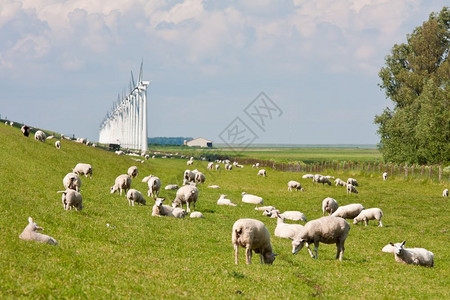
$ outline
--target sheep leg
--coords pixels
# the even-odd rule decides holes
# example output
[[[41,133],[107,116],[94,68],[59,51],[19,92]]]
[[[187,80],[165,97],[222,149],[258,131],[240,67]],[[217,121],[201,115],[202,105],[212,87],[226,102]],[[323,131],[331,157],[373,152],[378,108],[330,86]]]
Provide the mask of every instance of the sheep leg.
[[[189,214],[190,210],[190,206],[189,202],[186,202],[187,208],[186,212],[187,211]]]
[[[237,266],[238,262],[238,245],[236,244],[234,244],[235,256],[235,263]]]
[[[318,254],[319,242],[315,243],[317,242],[314,243],[315,256],[314,258],[318,259]]]
[[[337,252],[336,259],[340,259],[338,260],[342,261],[345,248],[343,242],[342,245],[340,241],[336,243],[337,248]]]
[[[314,255],[311,250],[308,243],[306,243],[306,247],[311,257],[314,258]]]
[[[252,252],[252,250],[248,247],[246,247],[246,252],[245,250],[246,258],[246,264],[251,264]]]
[[[367,220],[369,219],[364,219],[365,225],[366,226],[368,226],[369,221]]]
[[[377,227],[383,227],[383,225],[381,219],[379,221],[379,226]]]

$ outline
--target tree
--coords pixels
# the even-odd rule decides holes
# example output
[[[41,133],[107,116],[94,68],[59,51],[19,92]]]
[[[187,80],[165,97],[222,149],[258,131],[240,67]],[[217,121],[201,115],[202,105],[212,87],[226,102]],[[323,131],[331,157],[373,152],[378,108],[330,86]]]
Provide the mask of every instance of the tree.
[[[381,137],[379,148],[383,155],[385,161],[398,163],[402,162],[424,164],[446,163],[450,162],[450,64],[448,60],[450,41],[450,10],[445,6],[440,12],[430,14],[429,19],[420,26],[415,28],[412,34],[407,35],[407,44],[394,45],[390,54],[385,58],[386,64],[379,73],[382,82],[379,86],[384,89],[387,97],[391,99],[394,105],[392,109],[386,108],[381,115],[375,116],[375,124],[379,125],[378,133]]]

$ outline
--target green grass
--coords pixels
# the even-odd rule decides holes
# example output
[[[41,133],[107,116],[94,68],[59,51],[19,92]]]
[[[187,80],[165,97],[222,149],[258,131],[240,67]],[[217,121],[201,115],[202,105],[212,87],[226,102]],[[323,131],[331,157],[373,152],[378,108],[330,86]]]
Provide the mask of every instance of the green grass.
[[[382,182],[381,175],[353,172],[332,174],[340,178],[355,177],[361,184],[358,195],[347,195],[342,187],[316,186],[296,173],[284,173],[268,169],[268,178],[256,177],[256,170],[248,166],[228,172],[207,172],[205,163],[196,161],[194,166],[206,174],[206,185],[201,186],[197,210],[203,212],[205,219],[179,219],[151,217],[151,199],[148,206],[129,207],[125,197],[108,193],[117,175],[125,173],[129,166],[137,164],[129,158],[67,141],[62,141],[62,149],[56,150],[52,140],[42,143],[23,137],[18,129],[0,125],[0,298],[161,298],[165,299],[222,298],[269,299],[313,297],[347,299],[379,299],[390,298],[413,299],[450,299],[448,278],[450,274],[449,229],[450,224],[448,199],[440,197],[445,185],[423,180],[403,180],[401,176]],[[383,228],[376,227],[376,222],[371,222],[367,228],[351,225],[343,262],[334,261],[336,246],[320,244],[318,261],[311,259],[305,249],[295,256],[291,254],[291,241],[272,236],[277,221],[263,216],[250,205],[241,203],[239,194],[243,191],[263,196],[266,205],[275,205],[281,210],[300,210],[310,219],[321,217],[321,201],[330,195],[341,204],[362,203],[366,208],[379,207],[384,211]],[[271,232],[273,248],[279,255],[272,266],[260,265],[258,256],[254,256],[252,265],[245,265],[244,249],[240,250],[239,265],[234,265],[231,231],[233,223],[240,218],[255,218],[264,222]],[[94,173],[93,180],[82,178],[83,211],[64,211],[61,202],[62,178],[79,162],[92,163]],[[138,165],[140,175],[133,182],[133,187],[146,194],[146,184],[141,182],[142,177],[152,174],[159,176],[164,185],[171,183],[181,184],[183,172],[186,168],[186,159],[154,159]],[[427,268],[396,263],[392,254],[381,253],[381,249],[389,242],[399,242],[406,239],[408,247],[423,247],[435,253],[435,268]],[[45,228],[43,233],[53,236],[60,244],[56,246],[23,241],[17,238],[27,224],[27,216],[32,216],[39,225]],[[238,207],[222,207],[215,204],[220,192],[206,188],[210,184],[218,184]],[[287,192],[288,180],[299,180],[304,186],[305,192]],[[161,195],[173,200],[175,192],[162,190]]]

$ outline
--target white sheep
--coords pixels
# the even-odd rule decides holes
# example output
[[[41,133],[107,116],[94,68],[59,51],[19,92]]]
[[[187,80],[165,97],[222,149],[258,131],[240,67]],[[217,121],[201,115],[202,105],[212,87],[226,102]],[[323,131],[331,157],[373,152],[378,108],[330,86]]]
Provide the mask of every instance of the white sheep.
[[[449,190],[448,189],[444,189],[443,193],[442,194],[443,197],[448,197],[449,195]]]
[[[280,211],[276,209],[272,209],[274,210],[265,210],[263,213],[264,216],[269,216],[267,217],[276,218],[278,214],[279,215],[285,219],[291,220],[294,221],[302,221],[307,222],[307,218],[306,217],[302,212],[298,211],[286,211],[282,213],[280,213]]]
[[[274,232],[274,235],[281,238],[287,238],[293,240],[300,232],[304,227],[303,225],[297,224],[289,224],[285,223],[285,218],[277,212],[275,212],[275,216],[277,219],[277,225]]]
[[[61,143],[58,139],[58,141],[55,141],[55,147],[56,149],[60,149],[61,147]]]
[[[260,163],[256,163],[255,166],[257,168],[259,168],[260,167]]]
[[[209,162],[207,166],[208,171],[209,170],[213,170],[214,166],[214,163],[213,162]]]
[[[82,197],[80,193],[74,190],[70,189],[66,189],[65,191],[59,191],[56,193],[62,193],[62,203],[65,210],[70,210],[74,207],[77,211],[81,211],[83,208],[82,201]]]
[[[135,202],[139,204],[146,205],[146,201],[142,194],[142,193],[137,190],[133,189],[129,189],[127,193],[127,197],[129,204],[129,206],[135,206]]]
[[[47,137],[46,136],[46,135],[43,131],[39,130],[35,132],[35,137],[34,135],[35,140],[42,142],[45,142]]]
[[[127,174],[132,178],[134,178],[138,176],[138,168],[136,166],[132,166],[128,169]]]
[[[245,193],[247,192],[242,192],[242,202],[251,204],[262,205],[263,203],[263,198],[255,195],[249,194]]]
[[[357,180],[353,178],[348,178],[347,180],[347,184],[350,184],[354,186],[359,186]]]
[[[66,189],[72,189],[76,191],[79,191],[82,183],[80,177],[76,174],[71,172],[71,173],[66,174],[66,175],[63,179],[63,185],[65,188]]]
[[[272,211],[270,210],[275,210],[277,209],[273,206],[261,206],[259,207],[255,207],[255,210],[259,211],[263,211],[267,210]]]
[[[155,200],[155,204],[152,209],[152,216],[160,216],[158,217],[165,216],[179,218],[183,218],[186,216],[186,212],[184,209],[180,208],[174,208],[168,205],[164,205],[163,202],[166,198],[158,198]]]
[[[204,183],[206,179],[205,175],[201,172],[197,172],[195,175],[195,182],[196,184],[200,184]]]
[[[216,189],[220,189],[220,186],[218,185],[211,185],[207,187],[209,188]]]
[[[381,219],[383,217],[383,213],[381,209],[377,208],[371,208],[369,209],[365,209],[360,212],[354,219],[353,224],[355,225],[359,223],[364,221],[366,227],[368,224],[369,220],[376,220],[380,223],[378,227],[383,227],[383,225]]]
[[[229,170],[228,171],[232,170],[233,166],[232,165],[227,163],[226,165],[225,163],[225,170]]]
[[[260,169],[257,174],[257,176],[261,176],[266,177],[267,176],[266,171],[265,169]]]
[[[351,184],[347,184],[346,187],[347,194],[349,194],[353,193],[358,194],[358,192],[355,186]]]
[[[406,241],[401,242],[403,243],[390,243],[384,247],[383,246],[382,252],[393,253],[396,261],[401,263],[417,265],[429,267],[434,267],[434,254],[430,251],[423,248],[404,248]]]
[[[304,190],[299,182],[295,181],[289,181],[288,184],[288,191],[292,191],[292,189],[303,191],[304,191]]]
[[[270,234],[266,226],[260,221],[253,219],[239,219],[234,224],[232,230],[232,242],[235,253],[235,264],[238,265],[238,252],[239,246],[245,248],[246,264],[251,264],[252,252],[253,251],[260,254],[261,263],[269,264],[273,263],[277,254],[273,253],[270,238]]]
[[[218,164],[215,165],[215,169],[216,171],[220,170],[220,165]]]
[[[117,192],[115,191],[119,191],[121,196],[122,194],[123,189],[125,192],[126,193],[131,186],[131,178],[130,176],[126,174],[121,174],[123,175],[119,175],[115,180],[115,184],[110,188],[110,192],[111,194]]]
[[[23,231],[19,236],[20,239],[27,241],[36,241],[42,243],[46,243],[52,245],[56,245],[58,244],[56,240],[52,237],[36,232],[36,231],[40,230],[44,230],[45,229],[39,226],[34,222],[33,218],[29,217],[28,219],[29,223],[25,228]]]
[[[345,219],[352,219],[358,216],[364,208],[364,206],[360,204],[347,204],[349,205],[340,206],[335,212],[331,214],[331,216],[344,218]]]
[[[28,137],[29,136],[30,128],[30,127],[24,124],[21,128],[21,130],[24,136]]]
[[[345,248],[344,244],[350,230],[350,226],[348,222],[341,218],[330,216],[327,216],[307,222],[301,231],[294,239],[292,243],[293,248],[292,253],[295,254],[302,249],[305,243],[309,253],[312,258],[318,258],[318,248],[320,242],[328,244],[336,243],[337,250],[336,259],[342,261]],[[310,243],[314,243],[315,256],[309,247]]]
[[[333,214],[338,208],[339,206],[336,200],[330,197],[328,197],[323,200],[322,205],[323,216],[325,216],[325,212],[329,213],[327,214],[329,215]]]
[[[388,177],[388,173],[386,172],[385,171],[382,175],[383,180],[386,181]]]
[[[194,212],[190,213],[190,218],[204,218],[203,214],[200,212]]]
[[[315,174],[313,179],[313,183],[318,183],[316,184],[322,183],[323,186],[325,183],[329,185],[330,187],[331,185],[331,183],[329,179],[319,174]]]
[[[161,185],[161,181],[158,177],[151,175],[147,176],[150,177],[147,183],[148,185],[148,196],[154,198],[154,199],[158,197],[160,190]]]
[[[184,171],[184,176],[183,174],[184,181],[183,181],[184,183],[191,182],[195,182],[195,172],[192,171],[188,169]]]
[[[165,186],[165,190],[176,190],[180,187],[178,185],[174,184],[170,184]]]
[[[188,160],[187,163],[188,167],[189,165],[193,165],[194,161],[193,163],[193,160]]]
[[[230,199],[226,199],[227,195],[221,194],[218,200],[217,201],[217,205],[224,205],[233,206],[237,206],[237,204],[232,203]]]
[[[336,186],[347,186],[347,183],[339,178],[338,177],[335,181],[334,179],[335,185]]]
[[[306,174],[302,176],[303,179],[314,178],[314,175],[312,174]]]
[[[189,213],[190,211],[190,205],[192,202],[193,206],[193,210],[195,210],[196,201],[197,201],[199,193],[199,191],[197,187],[190,185],[185,185],[178,189],[176,195],[175,199],[173,200],[172,207],[176,207],[180,206],[182,208],[183,203],[186,203],[187,207],[186,211]]]
[[[92,178],[93,170],[91,165],[86,163],[78,163],[73,170],[73,174],[74,173],[81,176],[82,175],[83,175],[87,178],[89,175],[91,179]]]

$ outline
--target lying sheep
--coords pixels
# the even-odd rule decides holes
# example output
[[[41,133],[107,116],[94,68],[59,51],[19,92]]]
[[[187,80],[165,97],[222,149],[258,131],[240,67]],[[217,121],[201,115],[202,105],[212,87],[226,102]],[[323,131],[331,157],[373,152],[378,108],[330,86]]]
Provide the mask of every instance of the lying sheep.
[[[216,189],[220,189],[220,186],[218,185],[211,185],[207,187],[209,188]]]
[[[443,193],[442,194],[443,197],[448,197],[449,195],[449,190],[448,189],[444,189]]]
[[[335,182],[335,186],[347,186],[347,183],[339,178],[338,178],[333,182]]]
[[[66,189],[71,189],[77,191],[79,191],[81,186],[81,180],[77,174],[71,172],[71,173],[66,174],[66,175],[63,179],[63,185],[65,188]]]
[[[190,218],[204,218],[203,214],[200,212],[194,212],[190,213]]]
[[[158,197],[160,190],[161,185],[161,181],[158,177],[151,175],[148,176],[150,177],[147,183],[148,185],[148,196],[154,198],[154,199]]]
[[[242,192],[242,202],[251,204],[255,204],[260,205],[258,204],[263,204],[263,198],[255,195],[249,194],[245,193],[247,192]]]
[[[195,175],[195,182],[196,184],[200,184],[204,183],[206,179],[205,175],[201,172],[197,172]]]
[[[401,263],[417,265],[429,267],[434,267],[434,254],[430,251],[423,248],[404,248],[406,241],[401,242],[403,243],[390,243],[384,247],[383,246],[382,252],[393,253],[396,261]]]
[[[81,211],[83,208],[82,201],[82,197],[80,193],[74,190],[70,189],[66,189],[65,191],[59,191],[56,193],[62,193],[62,203],[65,210],[70,210],[74,207],[77,211]]]
[[[135,206],[135,202],[139,204],[146,205],[146,201],[141,192],[138,191],[134,189],[130,189],[127,193],[127,197],[129,204],[129,206]]]
[[[237,206],[237,204],[232,203],[230,199],[226,199],[227,195],[221,194],[218,200],[217,201],[217,205],[224,205],[233,206]]]
[[[272,211],[270,210],[275,210],[277,209],[273,206],[263,206],[259,207],[255,207],[255,210],[263,211],[267,210]]]
[[[234,247],[235,255],[235,264],[238,265],[238,252],[239,246],[245,248],[246,264],[251,264],[252,252],[260,254],[261,263],[270,264],[274,262],[276,255],[272,252],[272,248],[270,240],[270,234],[266,226],[260,221],[253,219],[239,219],[234,224],[232,230],[232,243]]]
[[[314,175],[312,174],[306,174],[302,176],[303,179],[314,178]]]
[[[288,184],[288,191],[292,191],[292,189],[303,191],[304,191],[304,190],[299,182],[295,181],[289,181]]]
[[[29,217],[28,219],[29,223],[25,228],[23,231],[19,236],[20,239],[27,241],[36,241],[42,243],[46,243],[52,245],[56,245],[58,244],[56,240],[52,237],[36,232],[36,231],[40,230],[44,230],[45,229],[39,226],[34,222],[33,218]]]
[[[379,226],[377,227],[383,227],[383,225],[381,219],[383,217],[383,213],[381,209],[377,208],[369,208],[371,209],[366,209],[362,210],[360,214],[355,217],[353,223],[355,225],[359,223],[357,222],[362,222],[364,221],[366,227],[368,224],[369,220],[375,220],[375,219],[379,222]]]
[[[323,200],[322,205],[323,216],[325,216],[325,212],[329,213],[327,214],[329,215],[333,214],[338,208],[339,206],[336,200],[330,197],[328,197]]]
[[[59,141],[55,141],[55,147],[56,149],[60,149],[61,147],[61,142]]]
[[[261,176],[266,177],[267,175],[266,174],[266,170],[264,169],[260,169],[257,174],[257,176]]]
[[[177,190],[176,196],[172,204],[172,207],[176,207],[180,206],[182,208],[183,203],[186,203],[187,207],[186,211],[189,213],[190,211],[190,205],[192,202],[193,206],[193,210],[195,210],[195,206],[198,198],[199,192],[198,188],[194,186],[190,185],[186,185],[181,187],[181,188]]]
[[[165,186],[165,190],[176,190],[180,187],[178,185],[174,184],[170,184]]]
[[[349,204],[347,205],[338,207],[338,208],[335,212],[331,214],[331,216],[344,218],[345,219],[352,219],[358,216],[364,208],[364,206],[360,204]]]
[[[138,168],[136,166],[132,166],[128,169],[127,174],[132,178],[134,178],[138,176]]]
[[[46,134],[43,131],[39,130],[37,132],[36,130],[35,137],[34,135],[35,140],[42,142],[45,142],[47,137],[46,138]]]
[[[351,184],[347,184],[346,187],[347,194],[349,194],[353,193],[358,194],[358,192],[355,186]]]
[[[83,175],[87,178],[89,175],[91,179],[92,177],[93,171],[91,165],[86,163],[78,163],[73,170],[73,174],[74,173],[81,176],[82,175]]]
[[[326,216],[315,220],[310,221],[306,223],[303,229],[294,239],[292,243],[293,248],[292,253],[295,254],[302,249],[305,243],[309,253],[312,258],[318,258],[318,248],[320,242],[328,244],[336,243],[337,249],[336,259],[342,261],[345,248],[344,244],[350,230],[350,226],[348,222],[341,218],[330,216]],[[310,243],[314,243],[315,256],[309,247]]]
[[[354,186],[359,186],[357,180],[353,178],[348,178],[347,180],[347,184],[350,184]]]
[[[277,219],[277,225],[274,232],[274,235],[281,238],[287,238],[293,240],[301,231],[304,227],[303,225],[297,224],[289,224],[285,223],[285,218],[277,212],[274,214]]]
[[[120,194],[121,196],[122,194],[123,189],[125,192],[126,193],[131,186],[131,178],[130,176],[126,174],[121,174],[123,175],[119,175],[115,180],[115,184],[110,188],[110,193],[112,194],[119,190]]]
[[[263,213],[264,216],[267,216],[272,218],[276,218],[277,216],[278,215],[286,219],[294,221],[302,221],[307,222],[307,219],[305,215],[299,211],[286,211],[282,213],[279,212],[281,211],[274,209],[276,210],[265,210]]]
[[[158,198],[155,200],[155,204],[152,209],[152,216],[160,216],[158,217],[165,216],[179,218],[183,218],[186,216],[186,212],[184,209],[180,208],[174,208],[168,205],[164,205],[163,202],[166,198]]]
[[[388,177],[388,173],[386,172],[385,171],[382,175],[383,180],[386,181]]]

